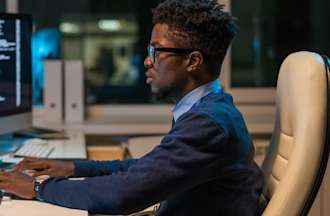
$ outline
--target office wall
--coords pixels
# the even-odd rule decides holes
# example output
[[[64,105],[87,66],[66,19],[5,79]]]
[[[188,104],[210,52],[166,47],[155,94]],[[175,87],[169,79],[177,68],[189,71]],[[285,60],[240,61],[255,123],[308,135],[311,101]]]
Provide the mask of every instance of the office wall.
[[[0,0],[0,12],[4,12],[5,10],[5,0]]]
[[[278,70],[284,58],[290,53],[301,50],[306,50],[329,54],[330,50],[330,30],[327,20],[330,20],[330,16],[328,12],[330,5],[330,1],[326,0],[318,0],[314,1],[306,0],[266,0],[268,1],[256,0],[247,1],[241,0],[236,0],[231,3],[232,14],[238,18],[237,22],[240,27],[239,33],[236,39],[233,43],[232,56],[232,72],[231,81],[232,87],[274,87],[276,84]]]

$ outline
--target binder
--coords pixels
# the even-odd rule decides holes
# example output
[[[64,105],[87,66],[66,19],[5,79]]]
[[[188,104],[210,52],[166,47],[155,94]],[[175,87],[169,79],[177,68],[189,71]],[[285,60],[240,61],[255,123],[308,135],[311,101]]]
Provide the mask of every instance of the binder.
[[[43,118],[45,122],[58,123],[63,123],[63,83],[62,60],[46,60],[44,63],[44,91],[44,113]]]
[[[65,90],[65,124],[78,124],[83,123],[84,119],[84,80],[83,65],[80,60],[69,60],[64,62]]]

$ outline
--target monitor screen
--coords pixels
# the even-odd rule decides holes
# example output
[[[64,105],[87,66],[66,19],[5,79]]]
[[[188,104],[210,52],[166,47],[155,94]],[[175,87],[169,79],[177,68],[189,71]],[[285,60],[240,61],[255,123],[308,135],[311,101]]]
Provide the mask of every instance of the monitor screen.
[[[0,13],[0,133],[9,132],[15,129],[19,129],[27,124],[28,119],[26,118],[18,119],[14,117],[21,116],[22,118],[23,114],[31,113],[32,105],[32,83],[31,60],[31,34],[32,28],[31,17],[27,15],[9,14]],[[9,124],[4,125],[6,121]]]

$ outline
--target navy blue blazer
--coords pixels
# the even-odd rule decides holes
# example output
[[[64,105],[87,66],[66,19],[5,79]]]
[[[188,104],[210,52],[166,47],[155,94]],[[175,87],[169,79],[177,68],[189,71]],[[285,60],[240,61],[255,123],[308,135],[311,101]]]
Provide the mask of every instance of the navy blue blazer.
[[[85,180],[74,181],[59,177],[49,179],[42,187],[39,196],[44,201],[67,207],[87,210],[92,213],[115,214],[127,214],[141,210],[153,204],[161,202],[160,208],[156,211],[158,216],[206,215],[227,215],[232,216],[255,215],[258,199],[263,183],[263,174],[253,160],[254,150],[252,143],[243,119],[240,113],[233,104],[231,96],[225,93],[216,93],[204,97],[200,103],[181,116],[167,135],[165,135],[160,144],[142,158],[136,160],[114,161],[103,162],[97,161],[75,161],[76,176],[88,176]]]

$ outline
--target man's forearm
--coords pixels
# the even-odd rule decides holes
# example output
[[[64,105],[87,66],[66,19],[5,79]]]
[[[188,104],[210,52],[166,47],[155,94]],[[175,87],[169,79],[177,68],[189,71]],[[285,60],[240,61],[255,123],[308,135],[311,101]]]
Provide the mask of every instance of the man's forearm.
[[[129,184],[125,183],[126,176],[121,174],[115,174],[106,176],[87,178],[83,180],[71,180],[61,177],[51,178],[44,183],[38,197],[42,201],[70,208],[85,210],[91,213],[108,214],[128,214],[142,210],[151,205],[149,196],[146,200],[142,194],[136,192],[140,189],[138,188],[143,188],[141,185],[141,181],[135,182],[129,179]]]
[[[137,159],[128,159],[130,160],[126,160],[120,161],[121,160],[107,161],[96,161],[80,160],[74,161],[75,171],[75,175],[73,176],[80,177],[89,177],[107,175],[118,172],[123,172],[127,171],[129,167],[137,162]]]

